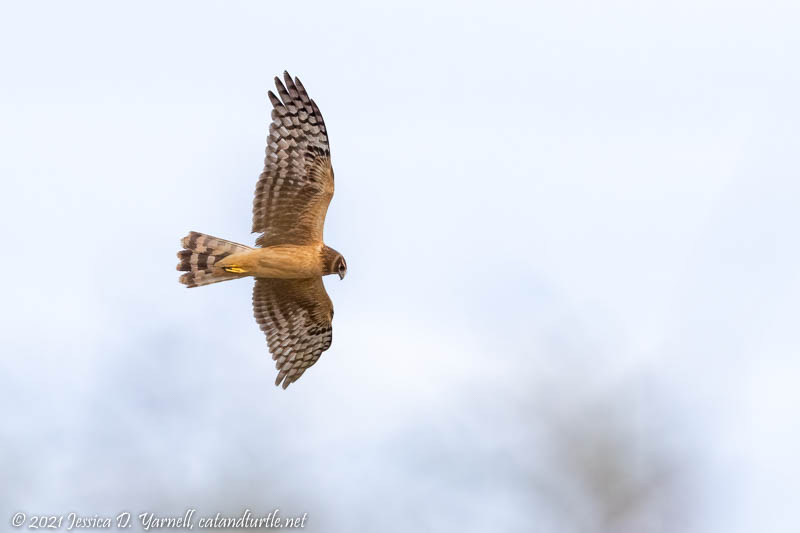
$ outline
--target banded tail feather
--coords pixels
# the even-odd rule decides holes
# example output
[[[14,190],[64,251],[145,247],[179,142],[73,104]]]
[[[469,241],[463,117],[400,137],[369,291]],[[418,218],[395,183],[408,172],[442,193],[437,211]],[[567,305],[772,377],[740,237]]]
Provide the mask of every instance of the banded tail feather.
[[[187,272],[180,277],[179,281],[191,288],[239,278],[240,274],[225,271],[214,265],[232,254],[251,250],[251,247],[192,231],[180,241],[184,249],[177,253],[180,263],[176,266],[177,270]]]

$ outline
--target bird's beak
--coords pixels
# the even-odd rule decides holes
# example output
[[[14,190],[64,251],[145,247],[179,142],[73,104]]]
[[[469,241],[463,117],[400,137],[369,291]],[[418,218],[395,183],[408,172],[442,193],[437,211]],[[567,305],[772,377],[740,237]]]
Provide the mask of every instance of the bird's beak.
[[[345,276],[346,273],[339,273],[340,280],[343,280]]]

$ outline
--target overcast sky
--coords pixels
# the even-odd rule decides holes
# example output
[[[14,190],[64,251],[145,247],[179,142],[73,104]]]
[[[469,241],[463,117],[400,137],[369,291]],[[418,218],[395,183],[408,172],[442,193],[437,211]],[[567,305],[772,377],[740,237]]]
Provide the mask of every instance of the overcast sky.
[[[799,171],[800,9],[795,2],[650,2],[420,2],[387,6],[264,2],[4,2],[0,8],[0,219],[5,283],[0,332],[0,522],[20,510],[29,514],[146,512],[259,513],[308,514],[307,531],[656,531],[795,532],[798,526],[800,329]],[[321,109],[329,131],[336,185],[324,239],[347,257],[348,277],[325,279],[336,310],[333,347],[287,392],[273,386],[275,369],[251,312],[249,279],[186,290],[174,270],[180,238],[191,229],[249,244],[253,190],[263,162],[272,78],[287,69],[300,78]]]

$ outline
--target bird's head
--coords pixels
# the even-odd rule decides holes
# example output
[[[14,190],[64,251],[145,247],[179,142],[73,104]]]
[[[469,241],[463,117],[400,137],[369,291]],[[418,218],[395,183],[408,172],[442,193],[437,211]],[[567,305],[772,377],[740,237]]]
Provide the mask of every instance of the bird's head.
[[[344,257],[337,251],[327,246],[323,250],[323,263],[326,269],[323,275],[335,274],[339,275],[340,279],[344,279],[347,272],[347,266]]]

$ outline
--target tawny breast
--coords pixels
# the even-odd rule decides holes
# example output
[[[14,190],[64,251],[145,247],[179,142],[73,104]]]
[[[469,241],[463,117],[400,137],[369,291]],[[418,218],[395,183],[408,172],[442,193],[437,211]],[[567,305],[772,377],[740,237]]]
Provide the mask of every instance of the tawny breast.
[[[258,248],[235,254],[227,257],[217,265],[221,268],[240,269],[240,274],[266,278],[285,279],[302,279],[322,276],[321,245],[280,245],[263,248]]]

